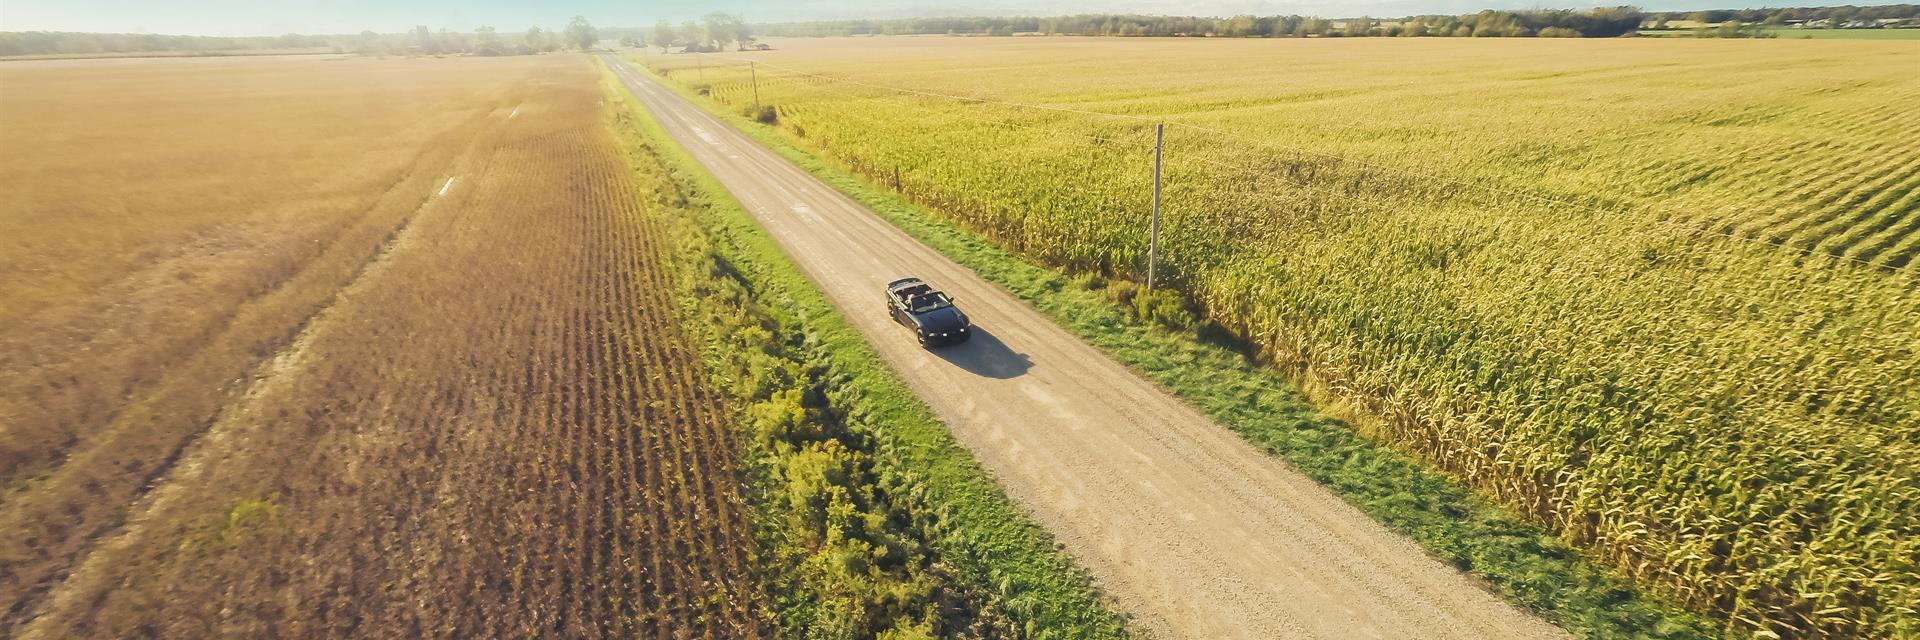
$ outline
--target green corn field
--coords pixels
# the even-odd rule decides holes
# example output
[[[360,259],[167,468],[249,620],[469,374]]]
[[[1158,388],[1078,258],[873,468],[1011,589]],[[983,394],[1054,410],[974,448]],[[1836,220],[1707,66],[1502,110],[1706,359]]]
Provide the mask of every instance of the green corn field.
[[[1031,258],[1071,271],[1144,278],[1155,123],[1166,122],[1164,217],[1158,273],[1213,323],[1249,338],[1275,360],[1373,417],[1370,435],[1421,456],[1664,594],[1721,618],[1732,632],[1787,637],[1915,637],[1920,629],[1920,258],[1920,49],[1902,43],[1818,41],[1144,40],[1117,38],[878,38],[778,41],[774,52],[645,56],[645,63],[742,111],[769,105],[782,131],[811,149]]]

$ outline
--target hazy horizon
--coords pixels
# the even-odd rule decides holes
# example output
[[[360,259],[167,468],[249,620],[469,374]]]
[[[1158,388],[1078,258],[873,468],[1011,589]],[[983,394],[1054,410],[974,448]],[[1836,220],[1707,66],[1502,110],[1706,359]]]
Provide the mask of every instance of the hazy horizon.
[[[756,23],[947,16],[1044,16],[1095,13],[1214,16],[1299,14],[1335,18],[1366,15],[1384,17],[1420,14],[1463,14],[1488,9],[1581,9],[1622,4],[1618,2],[1541,2],[1537,0],[1384,0],[1375,2],[1298,0],[1177,0],[1162,3],[1143,0],[1040,0],[1036,1],[974,0],[959,5],[928,2],[891,3],[880,0],[800,0],[786,3],[769,0],[725,0],[705,2],[625,2],[582,0],[566,5],[496,0],[472,2],[432,0],[259,3],[242,0],[137,3],[118,0],[71,0],[59,3],[11,4],[0,10],[0,31],[57,31],[226,36],[268,36],[286,34],[350,34],[368,30],[385,33],[402,32],[418,25],[464,32],[486,25],[506,31],[529,27],[560,28],[576,13],[603,27],[649,26],[661,18],[677,22],[717,11],[741,14]],[[1646,8],[1657,11],[1742,8],[1744,3],[1703,0],[1679,0]]]

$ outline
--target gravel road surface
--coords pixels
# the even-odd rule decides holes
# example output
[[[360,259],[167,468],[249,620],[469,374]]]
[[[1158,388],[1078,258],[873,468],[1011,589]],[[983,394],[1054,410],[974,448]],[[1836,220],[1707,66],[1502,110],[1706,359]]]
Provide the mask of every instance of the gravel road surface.
[[[1012,496],[1058,537],[1141,628],[1163,638],[1556,638],[1568,634],[1499,598],[1302,475],[1065,331],[1035,309],[895,228],[859,204],[611,56],[605,61],[672,136],[712,173],[898,371]],[[906,329],[892,323],[884,312],[883,284],[908,275],[922,278],[952,294],[979,328],[971,343],[932,351],[919,347]]]

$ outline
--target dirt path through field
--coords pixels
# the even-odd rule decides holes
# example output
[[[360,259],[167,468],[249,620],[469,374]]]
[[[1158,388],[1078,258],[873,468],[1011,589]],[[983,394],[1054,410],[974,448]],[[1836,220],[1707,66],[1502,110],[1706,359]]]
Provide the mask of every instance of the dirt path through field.
[[[1168,638],[1554,638],[1566,633],[1510,605],[1301,475],[1079,340],[1027,305],[885,222],[848,198],[609,55],[607,62],[671,134],[714,174],[916,390],[1011,494],[1048,527],[1146,629]],[[883,313],[882,285],[905,275],[923,277],[950,292],[980,327],[976,340],[934,353],[922,349]]]

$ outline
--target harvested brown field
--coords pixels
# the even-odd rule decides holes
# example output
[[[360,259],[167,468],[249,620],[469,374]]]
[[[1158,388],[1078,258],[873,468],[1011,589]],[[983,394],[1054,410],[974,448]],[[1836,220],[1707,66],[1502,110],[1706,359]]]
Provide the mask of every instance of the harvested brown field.
[[[678,327],[656,228],[635,197],[638,185],[606,132],[597,72],[586,57],[546,56],[503,60],[289,59],[43,62],[0,65],[0,131],[6,131],[0,171],[0,431],[0,635],[20,637],[560,636],[755,637],[764,629],[732,436]]]

